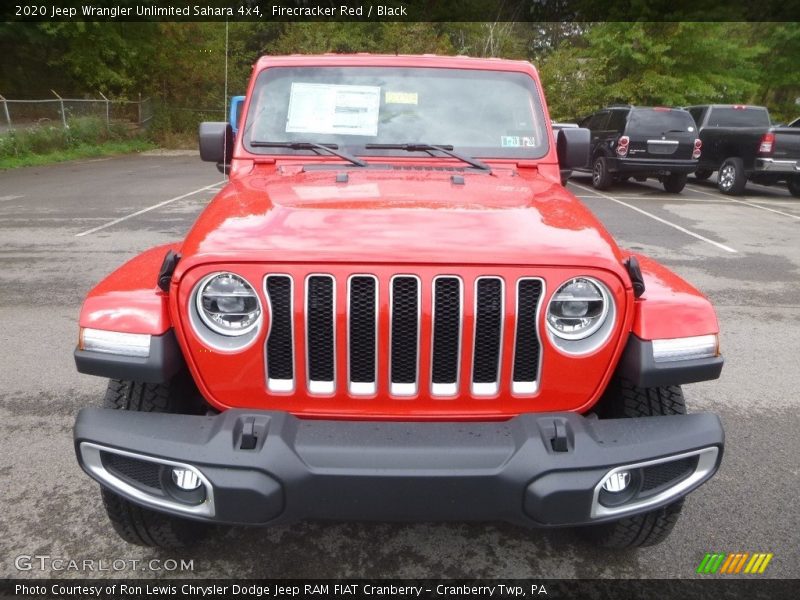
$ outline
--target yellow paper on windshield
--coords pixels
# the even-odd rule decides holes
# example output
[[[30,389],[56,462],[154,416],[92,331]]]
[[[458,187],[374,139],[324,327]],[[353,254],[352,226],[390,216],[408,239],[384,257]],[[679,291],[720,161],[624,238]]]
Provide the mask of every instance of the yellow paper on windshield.
[[[387,91],[385,94],[385,104],[409,104],[418,105],[418,93],[414,92],[409,92]]]

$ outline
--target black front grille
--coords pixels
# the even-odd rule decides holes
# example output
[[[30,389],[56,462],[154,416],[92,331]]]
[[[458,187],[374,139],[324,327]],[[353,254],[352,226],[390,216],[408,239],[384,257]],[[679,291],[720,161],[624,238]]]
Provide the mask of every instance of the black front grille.
[[[643,478],[641,490],[645,492],[657,490],[673,485],[691,475],[696,469],[698,462],[698,456],[693,456],[643,468]]]
[[[400,276],[393,279],[392,284],[391,357],[391,383],[412,384],[417,382],[419,315],[419,283],[416,277]]]
[[[419,276],[411,274],[388,275],[384,278],[360,271],[337,276],[320,273],[297,277],[279,273],[266,275],[265,289],[269,314],[269,332],[264,346],[268,392],[287,393],[303,390],[326,397],[336,392],[338,380],[352,396],[371,397],[384,392],[393,397],[412,397],[419,393],[444,398],[466,393],[476,397],[495,397],[505,382],[516,396],[533,396],[538,390],[542,346],[537,329],[537,313],[544,296],[544,281],[533,274],[506,280],[494,274],[465,278],[454,275]],[[504,333],[513,318],[513,362],[502,365]],[[346,366],[337,363],[337,334],[347,349]],[[389,363],[388,374],[379,382],[379,365]],[[297,284],[303,286],[303,300],[295,301]],[[507,309],[506,284],[514,291]],[[305,351],[298,352],[298,337],[305,342]],[[469,373],[462,373],[461,364],[469,364]],[[303,382],[296,381],[298,372],[306,374]],[[430,332],[430,339],[421,337],[424,330]],[[388,291],[388,301],[379,302]],[[426,364],[420,365],[424,353]]]
[[[454,277],[442,277],[435,280],[434,288],[433,346],[432,355],[432,383],[437,384],[457,383],[460,357],[461,303],[461,284],[459,279]]]
[[[371,383],[376,381],[376,323],[377,312],[376,308],[377,294],[376,279],[371,276],[355,276],[350,279],[349,300],[349,333],[350,355],[349,376],[351,382]]]
[[[103,465],[108,471],[132,484],[160,490],[161,486],[160,473],[162,466],[157,463],[133,458],[109,452],[101,452],[101,458]]]
[[[308,372],[310,381],[334,381],[334,311],[333,278],[327,275],[309,276],[307,295],[307,324],[306,341],[308,349]]]
[[[276,380],[290,380],[294,379],[292,320],[292,281],[288,276],[274,275],[267,278],[266,288],[271,310],[270,334],[267,343],[267,374],[269,379]]]
[[[482,278],[477,281],[477,297],[475,335],[475,345],[473,359],[473,383],[494,383],[498,381],[498,375],[503,317],[503,288],[502,281],[498,278]]]
[[[537,330],[537,311],[542,290],[542,281],[535,279],[523,279],[518,282],[518,301],[516,334],[513,373],[513,382],[533,382],[537,381],[540,355],[540,342]]]

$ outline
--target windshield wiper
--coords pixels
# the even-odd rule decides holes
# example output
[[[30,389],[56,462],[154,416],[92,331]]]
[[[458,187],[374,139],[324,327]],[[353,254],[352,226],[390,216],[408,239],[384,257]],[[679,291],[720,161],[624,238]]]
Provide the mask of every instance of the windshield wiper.
[[[439,151],[481,170],[492,172],[490,166],[475,158],[464,155],[454,151],[452,145],[441,145],[422,143],[404,143],[390,144],[374,143],[365,145],[365,149],[373,149],[402,150],[410,152],[425,151],[423,152]]]
[[[249,143],[252,147],[275,148],[286,148],[294,150],[310,150],[318,152],[322,150],[348,161],[357,166],[362,167],[368,167],[368,162],[344,152],[338,150],[338,144],[323,144],[312,142],[277,142],[253,141]]]

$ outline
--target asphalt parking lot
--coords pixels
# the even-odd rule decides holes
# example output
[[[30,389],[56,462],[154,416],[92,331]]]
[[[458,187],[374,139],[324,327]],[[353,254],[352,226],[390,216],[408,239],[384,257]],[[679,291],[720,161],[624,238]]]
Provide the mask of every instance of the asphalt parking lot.
[[[773,552],[765,577],[800,578],[800,503],[798,391],[800,384],[800,202],[784,189],[748,185],[747,195],[733,199],[719,194],[713,182],[691,181],[681,195],[669,195],[655,182],[621,184],[602,194],[592,189],[589,176],[574,176],[568,187],[594,211],[621,244],[657,258],[712,298],[720,318],[726,366],[720,380],[685,387],[689,409],[719,412],[727,432],[727,451],[718,476],[690,496],[677,527],[667,542],[654,548],[608,554],[583,544],[570,531],[529,531],[502,524],[410,524],[310,523],[266,529],[219,528],[208,542],[189,552],[166,552],[128,546],[116,537],[102,510],[96,484],[80,471],[72,451],[72,424],[79,407],[98,404],[106,386],[101,379],[77,374],[72,358],[78,312],[85,293],[111,270],[147,247],[181,238],[221,184],[221,175],[194,156],[145,156],[139,155],[0,172],[0,448],[0,577],[92,576],[92,572],[62,572],[47,568],[19,572],[14,564],[20,554],[77,560],[140,560],[176,558],[193,561],[193,570],[181,573],[122,570],[118,576],[273,577],[547,577],[691,577],[706,552]]]

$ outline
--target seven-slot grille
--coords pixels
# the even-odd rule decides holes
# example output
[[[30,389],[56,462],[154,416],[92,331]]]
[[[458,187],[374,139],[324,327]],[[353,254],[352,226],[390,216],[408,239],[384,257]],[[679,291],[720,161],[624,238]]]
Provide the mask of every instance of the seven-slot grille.
[[[522,277],[512,283],[515,302],[506,299],[506,281],[498,276],[479,276],[468,286],[456,275],[438,275],[428,281],[429,294],[419,276],[411,274],[396,274],[386,282],[371,274],[352,274],[344,281],[327,274],[309,274],[302,282],[302,303],[294,291],[295,282],[291,275],[271,274],[264,280],[269,310],[269,332],[265,346],[267,385],[270,392],[290,392],[296,389],[296,361],[304,360],[307,392],[313,395],[335,394],[337,381],[346,375],[347,391],[351,396],[370,397],[385,388],[392,397],[413,397],[420,393],[440,398],[455,397],[461,389],[476,397],[493,397],[500,391],[502,377],[509,377],[514,395],[534,395],[539,388],[541,343],[537,324],[544,282],[536,277]],[[345,318],[346,325],[338,334],[346,336],[347,365],[337,365],[337,318]],[[504,366],[503,338],[508,319],[513,319],[513,359]],[[294,324],[296,315],[302,317],[304,353],[299,353]],[[388,361],[387,382],[378,381],[380,360]],[[421,381],[421,361],[423,357],[430,362],[425,370],[427,381]],[[345,292],[346,302],[337,308],[337,294],[341,298],[340,292]],[[381,331],[388,332],[388,343],[381,343]],[[381,311],[386,311],[384,325],[381,330]],[[472,303],[466,303],[467,294],[472,295]],[[465,314],[465,306],[471,306],[470,314]]]

